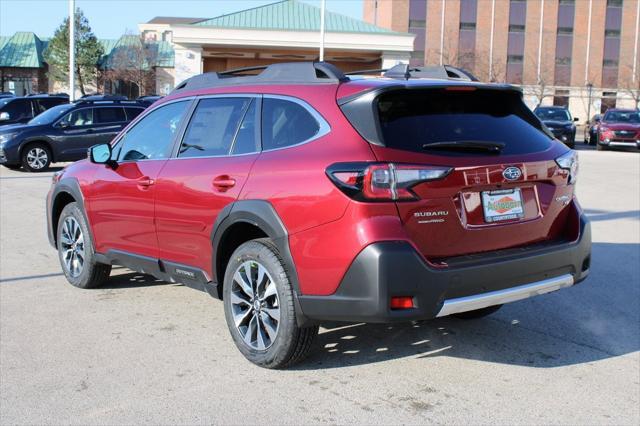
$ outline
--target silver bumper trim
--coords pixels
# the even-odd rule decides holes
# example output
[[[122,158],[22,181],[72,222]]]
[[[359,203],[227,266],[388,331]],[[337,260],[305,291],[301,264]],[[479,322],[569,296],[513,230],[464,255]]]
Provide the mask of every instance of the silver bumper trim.
[[[547,293],[555,291],[570,286],[574,284],[573,276],[569,274],[565,274],[557,277],[551,278],[528,284],[501,290],[469,296],[445,300],[443,307],[437,315],[439,317],[480,309],[495,305],[508,303]]]

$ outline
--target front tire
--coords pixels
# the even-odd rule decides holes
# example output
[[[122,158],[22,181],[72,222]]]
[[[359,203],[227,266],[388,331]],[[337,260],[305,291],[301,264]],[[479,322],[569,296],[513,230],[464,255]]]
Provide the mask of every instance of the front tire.
[[[43,143],[38,142],[27,145],[22,151],[21,162],[23,168],[30,172],[42,172],[47,170],[51,163],[51,152],[48,146]]]
[[[318,331],[318,326],[302,328],[297,325],[294,303],[294,291],[286,271],[284,263],[275,245],[267,238],[246,242],[236,249],[227,266],[224,279],[223,298],[226,321],[234,342],[242,354],[251,362],[261,367],[273,369],[287,367],[300,361],[308,355]]]
[[[86,289],[99,287],[107,280],[111,271],[111,265],[99,263],[95,260],[92,237],[89,228],[82,212],[75,202],[66,205],[62,211],[58,223],[56,241],[60,263],[67,281],[75,287]]]

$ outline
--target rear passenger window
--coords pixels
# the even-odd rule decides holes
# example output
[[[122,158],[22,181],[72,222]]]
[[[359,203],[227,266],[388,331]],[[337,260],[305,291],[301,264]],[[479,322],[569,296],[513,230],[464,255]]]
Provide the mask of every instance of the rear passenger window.
[[[141,108],[125,108],[127,119],[127,121],[131,121],[139,115],[145,110]]]
[[[125,113],[122,107],[113,107],[109,108],[97,108],[95,111],[95,123],[113,123],[122,122],[126,121]]]
[[[266,97],[263,101],[262,142],[264,150],[281,148],[298,144],[308,140],[312,138],[319,133],[320,125],[317,121],[306,108],[299,104],[291,101]]]
[[[196,157],[228,155],[230,151],[241,121],[252,102],[252,98],[213,98],[200,100],[193,114],[184,136],[178,155],[180,157]]]
[[[17,99],[13,100],[6,104],[4,108],[2,108],[2,112],[8,112],[10,120],[18,120],[32,117],[31,103],[27,100],[23,99]]]

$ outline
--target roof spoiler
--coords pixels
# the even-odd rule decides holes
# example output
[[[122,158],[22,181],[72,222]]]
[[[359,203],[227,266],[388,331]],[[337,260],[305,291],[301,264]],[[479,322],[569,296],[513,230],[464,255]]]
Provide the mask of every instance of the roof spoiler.
[[[190,78],[176,86],[172,93],[178,93],[183,91],[218,87],[223,86],[243,84],[311,84],[336,83],[347,81],[348,77],[337,67],[327,62],[292,62],[290,63],[279,63],[262,66],[241,68],[220,72],[212,72],[200,74]]]

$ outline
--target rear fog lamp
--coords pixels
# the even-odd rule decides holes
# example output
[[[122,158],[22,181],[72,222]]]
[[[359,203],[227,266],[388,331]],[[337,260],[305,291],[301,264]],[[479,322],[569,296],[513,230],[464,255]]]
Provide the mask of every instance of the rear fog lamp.
[[[401,296],[397,297],[392,297],[390,303],[390,308],[393,309],[410,309],[414,307],[413,302],[413,297],[407,296]]]

